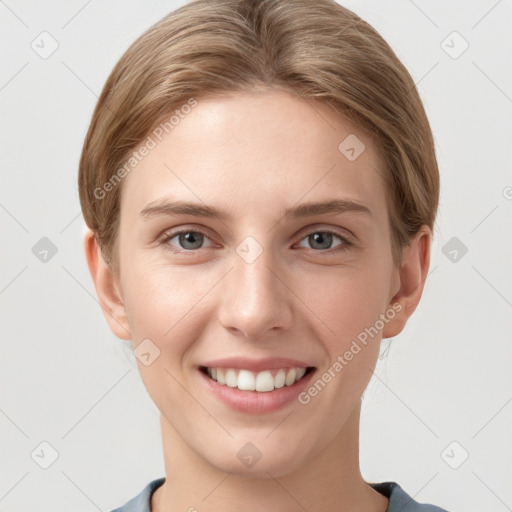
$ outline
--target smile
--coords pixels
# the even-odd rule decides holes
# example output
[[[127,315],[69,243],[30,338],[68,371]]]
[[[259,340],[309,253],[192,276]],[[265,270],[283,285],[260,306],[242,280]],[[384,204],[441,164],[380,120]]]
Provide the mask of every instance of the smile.
[[[263,370],[265,371],[255,372],[245,369],[200,367],[200,370],[213,380],[219,384],[244,391],[270,392],[284,387],[291,386],[313,370],[313,367],[297,367]]]

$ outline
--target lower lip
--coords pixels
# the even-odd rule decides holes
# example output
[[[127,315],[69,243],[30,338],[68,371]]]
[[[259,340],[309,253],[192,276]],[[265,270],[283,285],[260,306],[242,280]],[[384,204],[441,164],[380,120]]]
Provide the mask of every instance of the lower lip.
[[[293,402],[308,384],[316,370],[311,371],[291,386],[287,386],[267,392],[246,391],[220,384],[209,377],[200,370],[198,371],[203,381],[218,399],[233,409],[241,412],[259,414],[272,412],[280,409]]]

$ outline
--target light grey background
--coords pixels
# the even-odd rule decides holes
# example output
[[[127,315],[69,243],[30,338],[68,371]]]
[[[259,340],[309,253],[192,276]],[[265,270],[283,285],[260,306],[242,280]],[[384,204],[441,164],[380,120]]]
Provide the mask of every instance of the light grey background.
[[[157,411],[141,383],[127,343],[114,338],[102,316],[82,250],[83,223],[77,194],[77,169],[81,148],[97,97],[116,60],[144,30],[183,2],[167,1],[78,0],[42,1],[0,0],[1,60],[0,92],[1,156],[0,216],[2,231],[0,298],[2,308],[0,378],[0,512],[108,511],[136,495],[152,479],[165,475]],[[368,481],[395,480],[418,501],[435,503],[453,512],[500,512],[512,509],[512,402],[511,369],[512,247],[511,236],[512,184],[510,138],[512,134],[512,76],[511,1],[354,0],[341,2],[375,26],[404,61],[418,85],[433,127],[441,173],[442,191],[430,273],[421,304],[401,336],[382,344],[383,357],[364,397],[361,439],[362,473]],[[31,250],[45,236],[58,248],[44,263]],[[45,60],[31,46],[33,41],[48,50],[52,44],[45,31],[59,44],[57,50]],[[40,443],[48,442],[59,456],[46,470],[40,465],[51,462],[51,448]],[[461,258],[460,243],[468,248]],[[459,56],[466,40],[470,47]]]

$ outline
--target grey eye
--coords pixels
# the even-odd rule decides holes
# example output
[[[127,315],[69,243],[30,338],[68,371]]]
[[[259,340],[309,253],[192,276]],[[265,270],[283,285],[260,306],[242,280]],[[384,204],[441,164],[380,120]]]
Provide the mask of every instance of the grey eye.
[[[208,237],[202,233],[198,231],[189,230],[185,230],[171,235],[167,238],[167,242],[174,246],[180,249],[191,251],[195,250],[200,249],[205,240],[208,240]],[[178,238],[178,246],[170,242],[175,239]]]
[[[307,240],[311,248],[321,250],[327,250],[335,247],[332,245],[334,237],[338,239],[343,243],[341,243],[336,245],[341,245],[346,242],[344,238],[337,234],[329,231],[316,231],[306,236],[303,240]],[[303,245],[300,246],[304,247]]]

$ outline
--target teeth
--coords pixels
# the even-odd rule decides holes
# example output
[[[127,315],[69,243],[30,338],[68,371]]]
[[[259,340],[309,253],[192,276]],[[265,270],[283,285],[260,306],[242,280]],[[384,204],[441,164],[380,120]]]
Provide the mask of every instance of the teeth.
[[[225,384],[230,387],[237,387],[238,383],[237,375],[236,374],[235,370],[231,369],[228,369],[225,374]]]
[[[260,392],[264,392],[273,391],[275,387],[275,382],[273,377],[270,371],[264,371],[258,373],[256,377],[256,383],[253,389]],[[283,371],[284,374],[284,370]]]
[[[279,371],[276,375],[274,379],[274,385],[276,389],[277,389],[281,388],[285,386],[286,375],[284,371]]]
[[[246,391],[269,392],[283,387],[292,385],[306,374],[306,368],[301,367],[299,368],[280,369],[276,371],[266,370],[261,372],[255,373],[245,369],[240,370],[221,368],[207,368],[207,372],[209,376],[220,384]]]
[[[292,385],[295,381],[296,375],[296,371],[293,367],[286,375],[285,383],[287,387],[288,386]]]
[[[238,377],[237,383],[239,389],[244,390],[256,390],[256,380],[254,375],[252,372],[245,370],[240,370]]]

